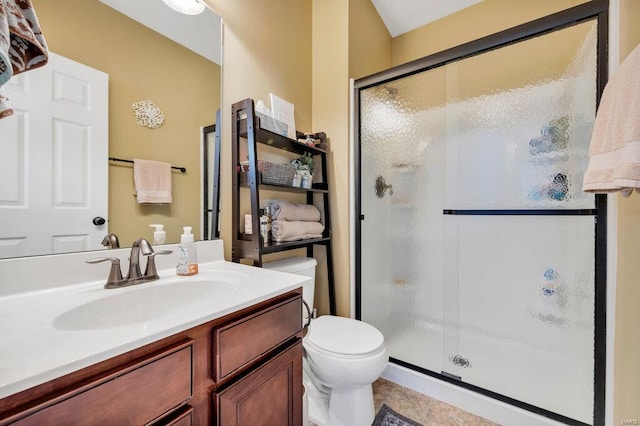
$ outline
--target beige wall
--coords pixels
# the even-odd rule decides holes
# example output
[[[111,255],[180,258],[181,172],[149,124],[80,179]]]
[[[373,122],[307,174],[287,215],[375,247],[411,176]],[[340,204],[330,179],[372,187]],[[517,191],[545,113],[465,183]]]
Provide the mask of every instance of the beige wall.
[[[261,99],[270,107],[269,94],[273,93],[295,105],[296,129],[306,132],[313,131],[311,113],[312,108],[311,0],[273,0],[269,1],[237,0],[232,1],[214,0],[204,1],[223,18],[223,35],[224,41],[222,75],[222,108],[221,187],[220,201],[221,205],[221,237],[225,243],[225,259],[231,260],[232,223],[231,200],[231,105],[246,98]],[[274,198],[281,194],[261,194],[261,199]],[[287,255],[304,255],[304,251],[291,251]],[[269,256],[265,260],[271,260],[279,256]],[[243,190],[243,197],[249,198]]]
[[[485,0],[473,6],[407,33],[394,38],[392,42],[392,62],[394,66],[401,64],[469,42],[494,33],[510,28],[587,1],[587,0]]]
[[[329,137],[330,157],[329,163],[330,203],[330,211],[332,224],[332,241],[336,303],[338,315],[349,316],[349,135],[348,131],[349,101],[349,77],[348,73],[349,55],[349,47],[347,43],[349,32],[349,4],[342,0],[313,0],[313,40],[312,44],[313,60],[313,124],[315,129],[325,131]],[[319,268],[318,280],[321,284],[316,291],[316,306],[320,313],[329,313],[329,304],[325,268]],[[327,264],[323,257],[322,264]]]
[[[614,424],[619,425],[625,420],[631,419],[640,420],[640,300],[640,194],[633,194],[629,199],[617,195],[618,207],[618,263],[616,297],[614,375]],[[620,15],[620,48],[619,52],[621,62],[640,42],[640,0],[622,0]]]
[[[349,77],[356,79],[367,76],[391,67],[392,49],[392,39],[384,23],[370,0],[349,0],[349,50],[348,54],[349,62]]]
[[[173,204],[165,206],[139,205],[135,200],[131,164],[109,163],[109,230],[118,234],[122,245],[128,245],[138,237],[152,238],[153,229],[147,226],[152,223],[164,223],[168,241],[178,241],[183,226],[192,226],[196,235],[200,233],[200,127],[214,123],[220,97],[220,67],[128,18],[96,0],[59,0],[55,1],[33,0],[34,5],[49,46],[52,51],[105,72],[109,74],[109,155],[126,159],[141,158],[168,162],[187,168],[187,174],[173,173]],[[164,126],[154,130],[136,125],[132,104],[145,99],[151,99],[165,114]]]

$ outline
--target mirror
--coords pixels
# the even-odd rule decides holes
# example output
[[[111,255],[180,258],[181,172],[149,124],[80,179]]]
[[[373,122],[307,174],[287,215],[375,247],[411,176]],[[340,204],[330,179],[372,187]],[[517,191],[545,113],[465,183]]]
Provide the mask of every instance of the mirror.
[[[151,241],[154,229],[148,225],[159,223],[164,225],[168,243],[177,242],[184,226],[192,226],[197,238],[201,231],[202,176],[201,171],[202,128],[215,123],[215,114],[220,105],[220,18],[207,8],[201,15],[187,16],[173,11],[159,0],[61,0],[54,2],[43,0],[32,0],[33,4],[50,51],[108,74],[108,156],[126,160],[143,159],[166,162],[186,169],[185,174],[175,169],[172,173],[172,204],[138,204],[135,195],[132,164],[103,159],[108,175],[108,187],[101,188],[108,194],[108,210],[94,216],[106,218],[106,223],[96,226],[100,238],[74,238],[74,234],[63,235],[55,241],[47,240],[47,250],[31,252],[21,247],[21,238],[4,219],[6,211],[20,212],[30,204],[26,195],[22,197],[21,205],[4,201],[8,180],[12,189],[19,186],[14,181],[20,180],[24,194],[33,193],[35,186],[28,175],[41,169],[37,164],[56,164],[58,174],[80,187],[93,178],[65,173],[65,161],[69,164],[92,146],[81,146],[62,162],[55,158],[40,159],[41,163],[29,160],[28,147],[14,154],[18,164],[11,167],[12,172],[0,188],[0,258],[104,248],[99,244],[108,232],[118,235],[121,247],[130,246],[135,239],[143,237]],[[137,124],[132,104],[149,99],[162,111],[165,120],[160,127],[151,129]],[[49,214],[36,210],[32,214],[19,217],[32,230],[54,221]],[[159,23],[167,24],[167,37],[153,30]],[[66,151],[54,148],[52,157],[66,155]],[[4,144],[9,132],[0,131],[0,145]],[[24,120],[24,114],[18,111],[9,119]],[[215,46],[213,58],[205,58],[206,50]],[[41,187],[55,186],[49,178]],[[206,29],[197,29],[204,17]],[[26,216],[34,216],[34,223],[26,222]],[[17,77],[29,75],[34,70],[14,77],[7,86]],[[96,194],[91,191],[85,191],[88,199]],[[139,23],[129,16],[141,16]],[[191,33],[191,38],[175,38]],[[185,48],[194,41],[200,45]],[[83,210],[82,203],[75,210]]]

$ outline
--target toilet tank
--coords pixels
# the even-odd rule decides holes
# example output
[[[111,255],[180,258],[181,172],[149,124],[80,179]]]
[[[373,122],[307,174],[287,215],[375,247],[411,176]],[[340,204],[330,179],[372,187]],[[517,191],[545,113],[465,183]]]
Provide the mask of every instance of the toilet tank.
[[[302,285],[303,291],[303,298],[313,312],[314,305],[315,277],[315,269],[318,262],[313,258],[297,256],[299,257],[295,257],[287,258],[265,263],[263,265],[264,268],[300,275],[308,277]]]

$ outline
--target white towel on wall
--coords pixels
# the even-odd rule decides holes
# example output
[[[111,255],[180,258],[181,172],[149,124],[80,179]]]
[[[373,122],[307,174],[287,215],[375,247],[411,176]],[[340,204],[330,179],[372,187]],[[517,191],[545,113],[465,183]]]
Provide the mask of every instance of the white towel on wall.
[[[635,189],[640,192],[640,45],[638,45],[623,62],[611,78],[605,87],[595,120],[589,153],[589,164],[583,180],[583,192],[604,193],[619,191],[628,196]]]

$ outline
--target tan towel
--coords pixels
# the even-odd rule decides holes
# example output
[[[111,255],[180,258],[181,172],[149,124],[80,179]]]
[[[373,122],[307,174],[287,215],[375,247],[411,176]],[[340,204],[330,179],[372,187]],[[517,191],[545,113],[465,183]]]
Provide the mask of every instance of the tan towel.
[[[268,203],[272,208],[271,216],[273,220],[303,221],[318,222],[321,218],[319,210],[315,206],[308,204],[295,204],[285,201],[278,200]]]
[[[583,180],[583,190],[587,192],[602,193],[621,191],[626,195],[630,194],[633,189],[640,190],[640,44],[629,55],[614,74],[605,87],[595,120],[589,153],[590,157],[588,167]]]
[[[322,237],[322,233],[324,230],[324,226],[319,222],[297,221],[274,220],[272,223],[272,234],[273,240],[278,242],[302,240],[303,239],[318,238]]]
[[[1,86],[5,83],[14,75],[46,65],[48,58],[48,52],[45,39],[41,32],[36,14],[30,0],[0,0],[0,118],[11,115],[13,111],[4,91]]]
[[[171,165],[168,163],[146,160],[134,159],[134,180],[138,203],[172,203]]]

